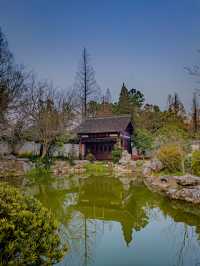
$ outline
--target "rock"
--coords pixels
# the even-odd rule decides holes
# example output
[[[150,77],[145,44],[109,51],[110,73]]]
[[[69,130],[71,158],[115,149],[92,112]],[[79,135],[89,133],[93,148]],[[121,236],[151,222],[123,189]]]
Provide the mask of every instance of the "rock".
[[[126,165],[127,164],[132,160],[131,155],[132,154],[129,154],[125,149],[122,153],[121,159],[119,160],[119,164]]]
[[[151,175],[152,171],[152,169],[147,165],[146,167],[144,164],[143,168],[142,173],[144,177],[147,177]]]
[[[144,177],[147,177],[151,175],[153,171],[154,172],[160,172],[158,171],[162,170],[163,166],[161,162],[159,160],[155,159],[154,160],[148,161],[144,163],[142,173]]]
[[[189,188],[182,188],[182,189],[168,192],[168,193],[172,199],[178,199],[187,201],[192,203],[199,204],[200,202],[200,186],[195,186],[197,187]]]
[[[121,173],[130,173],[134,171],[135,171],[136,167],[136,162],[132,160],[131,154],[129,154],[126,150],[122,152],[122,156],[117,167],[115,167],[115,171],[119,171]]]
[[[165,176],[161,176],[160,179],[161,182],[168,183],[169,181],[169,177]]]
[[[13,176],[11,177],[18,176],[22,176],[25,174],[34,167],[34,164],[26,160],[19,159],[21,160],[14,158],[16,157],[9,156],[9,158],[7,158],[7,157],[0,161],[0,176],[2,177],[6,177]]]
[[[159,172],[163,169],[163,165],[162,162],[156,159],[155,159],[151,161],[150,162],[150,168],[155,172]]]
[[[130,161],[129,162],[129,166],[133,172],[134,171],[136,170],[136,162],[132,160]]]
[[[167,192],[165,193],[171,198],[172,198],[172,194],[173,196],[177,191],[177,189],[173,188],[169,188]]]
[[[5,155],[4,160],[16,160],[16,156],[15,156],[11,154],[6,156]]]
[[[195,186],[200,185],[200,177],[195,176],[191,175],[186,175],[184,176],[175,176],[173,177],[176,181],[178,185],[183,186]]]
[[[161,177],[155,176],[147,177],[144,181],[144,182],[148,188],[154,191],[163,193],[169,197],[169,198],[178,200],[182,200],[196,204],[200,204],[200,178],[199,178],[195,176],[188,175],[184,175],[186,176],[173,176]]]

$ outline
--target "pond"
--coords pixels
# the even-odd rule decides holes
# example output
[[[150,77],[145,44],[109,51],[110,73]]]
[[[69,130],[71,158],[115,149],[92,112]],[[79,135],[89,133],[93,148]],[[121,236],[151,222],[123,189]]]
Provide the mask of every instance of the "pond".
[[[134,265],[141,266],[178,266],[176,265],[195,266],[200,265],[200,208],[180,202],[171,201],[160,195],[151,192],[142,184],[133,184],[130,188],[125,187],[119,179],[113,177],[97,176],[92,176],[85,178],[75,176],[65,178],[60,178],[47,183],[33,186],[29,189],[47,208],[51,209],[61,224],[61,236],[62,240],[67,242],[69,250],[64,259],[57,266],[71,265],[76,266],[130,266]]]

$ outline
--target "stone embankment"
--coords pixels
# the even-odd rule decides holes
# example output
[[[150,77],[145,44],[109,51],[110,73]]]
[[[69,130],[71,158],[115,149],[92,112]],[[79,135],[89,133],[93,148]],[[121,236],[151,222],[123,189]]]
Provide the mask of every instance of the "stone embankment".
[[[182,200],[196,204],[200,204],[200,177],[195,176],[191,175],[187,174],[189,175],[179,176],[151,176],[144,179],[144,183],[146,184],[148,188],[156,192],[164,193],[167,196],[172,199],[181,200]]]
[[[4,157],[4,158],[0,160],[0,178],[5,177],[11,177],[22,176],[30,170],[33,166],[33,165],[28,159],[24,159],[16,158],[15,156],[9,155],[11,156]]]
[[[122,155],[121,159],[120,159],[118,164],[114,164],[113,166],[113,170],[115,174],[121,176],[119,175],[129,174],[133,174],[136,170],[136,163],[131,157],[131,153],[130,155],[127,151],[123,151],[122,154]]]
[[[167,176],[163,176],[159,175],[159,173],[163,168],[162,163],[158,160],[147,161],[143,166],[143,170],[144,182],[147,187],[153,191],[162,193],[169,197],[169,198],[178,200],[182,200],[196,204],[200,204],[200,177],[191,175],[192,174],[188,174],[181,176],[172,176],[174,175]]]
[[[82,174],[86,172],[86,170],[84,166],[89,162],[85,160],[75,160],[72,165],[67,161],[58,160],[54,162],[51,169],[54,176],[66,176],[72,174]]]

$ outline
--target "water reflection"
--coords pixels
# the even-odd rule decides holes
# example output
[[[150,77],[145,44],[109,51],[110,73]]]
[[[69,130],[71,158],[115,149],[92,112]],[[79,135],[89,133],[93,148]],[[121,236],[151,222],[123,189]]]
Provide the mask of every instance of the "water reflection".
[[[65,258],[59,265],[128,265],[192,265],[200,265],[200,248],[199,244],[200,236],[200,209],[187,204],[171,201],[161,196],[151,192],[142,185],[134,185],[127,190],[119,179],[113,177],[91,176],[86,178],[80,177],[72,177],[61,179],[56,179],[48,184],[36,185],[32,190],[43,203],[46,206],[54,212],[57,218],[61,222],[62,238],[67,241],[70,249]]]

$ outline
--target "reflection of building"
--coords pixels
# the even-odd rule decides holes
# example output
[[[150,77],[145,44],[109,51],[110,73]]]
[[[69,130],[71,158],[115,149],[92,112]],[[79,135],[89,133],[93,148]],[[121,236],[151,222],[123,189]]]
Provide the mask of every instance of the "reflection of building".
[[[119,180],[115,178],[101,177],[91,177],[82,181],[80,188],[79,195],[77,204],[74,207],[83,214],[86,219],[93,220],[93,219],[105,221],[115,221],[120,223],[123,233],[124,239],[127,245],[132,241],[132,230],[134,229],[138,230],[147,224],[144,221],[144,216],[146,221],[146,215],[142,209],[138,210],[138,207],[136,203],[131,210],[128,205],[124,204],[126,195],[127,196],[122,184]]]
[[[129,115],[125,115],[121,116],[117,116],[86,119],[82,124],[78,127],[77,132],[80,139],[80,152],[83,159],[89,153],[93,154],[97,160],[110,160],[112,151],[115,146],[127,151],[131,154],[131,136],[133,132],[133,126],[131,122],[131,119]]]

